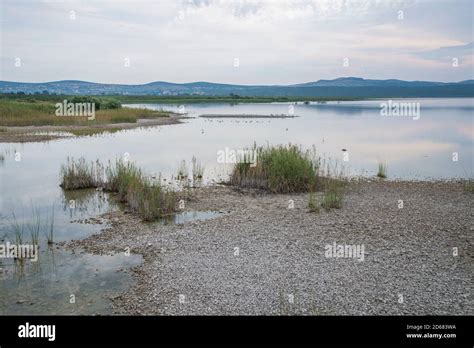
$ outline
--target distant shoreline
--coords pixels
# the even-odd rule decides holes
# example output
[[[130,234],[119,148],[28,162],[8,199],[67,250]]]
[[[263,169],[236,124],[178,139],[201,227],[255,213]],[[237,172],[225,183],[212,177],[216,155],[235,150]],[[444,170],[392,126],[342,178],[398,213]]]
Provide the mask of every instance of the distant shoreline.
[[[283,114],[277,115],[269,114],[271,115],[250,114],[202,114],[204,115],[199,115],[200,118],[295,118],[300,116],[292,115],[287,115]]]
[[[385,96],[375,95],[359,97],[357,96],[268,96],[225,96],[227,95],[215,96],[183,95],[168,96],[158,95],[115,95],[79,94],[100,98],[111,98],[118,101],[122,104],[175,104],[220,103],[238,104],[245,103],[301,103],[308,104],[311,102],[316,103],[339,102],[358,101],[377,100],[400,99],[465,99],[474,98],[474,95],[466,95],[454,96],[450,95],[432,96],[425,96],[415,95],[409,96],[389,95]],[[7,100],[26,101],[33,100],[58,103],[80,95],[78,94],[74,95],[58,94],[26,94],[0,93],[0,100]]]

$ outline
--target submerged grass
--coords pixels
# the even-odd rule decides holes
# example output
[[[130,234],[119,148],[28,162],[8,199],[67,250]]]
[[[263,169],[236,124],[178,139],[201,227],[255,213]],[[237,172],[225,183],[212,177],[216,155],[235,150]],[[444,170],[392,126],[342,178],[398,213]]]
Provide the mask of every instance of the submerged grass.
[[[41,216],[38,210],[33,205],[32,210],[32,221],[28,226],[31,236],[31,241],[34,247],[39,245],[39,238],[41,227]]]
[[[177,196],[175,192],[162,186],[143,174],[142,170],[132,163],[121,160],[111,163],[105,168],[99,161],[88,163],[82,158],[76,161],[68,159],[68,165],[61,168],[61,176],[62,178],[61,187],[66,190],[84,188],[103,188],[104,190],[117,193],[118,199],[122,202],[127,203],[131,210],[137,212],[140,217],[146,221],[151,221],[164,216],[171,214],[176,210],[177,200]]]
[[[47,244],[50,245],[54,243],[54,204],[53,204],[51,213],[51,217],[49,226],[49,230],[47,232]]]
[[[204,173],[204,169],[203,165],[199,162],[197,160],[193,155],[192,160],[192,172],[193,182],[193,186],[196,187],[200,185],[202,181]]]
[[[15,237],[15,243],[18,248],[23,244],[23,240],[24,224],[20,225],[17,219],[16,220],[16,216],[13,212],[13,222],[12,224],[13,230]]]
[[[189,176],[188,169],[185,160],[184,160],[182,161],[181,161],[178,167],[177,178],[180,181],[187,181]]]
[[[32,213],[31,217],[28,222],[24,222],[19,223],[16,217],[15,213],[12,213],[13,219],[12,225],[13,231],[15,238],[15,244],[18,250],[22,249],[24,245],[24,234],[25,230],[29,230],[31,239],[31,245],[34,247],[39,248],[40,244],[40,234],[41,236],[43,231],[46,236],[46,240],[48,245],[53,244],[54,234],[54,206],[53,204],[50,220],[46,219],[44,226],[42,223],[40,211],[36,207],[32,205]],[[16,256],[15,260],[22,262],[24,261],[23,256],[20,252]]]

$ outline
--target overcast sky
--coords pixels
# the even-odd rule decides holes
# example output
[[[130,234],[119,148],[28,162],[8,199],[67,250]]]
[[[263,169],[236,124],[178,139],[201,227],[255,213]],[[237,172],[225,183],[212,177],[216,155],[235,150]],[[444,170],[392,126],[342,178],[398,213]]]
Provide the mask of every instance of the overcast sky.
[[[396,78],[408,80],[457,81],[474,78],[473,40],[473,0],[467,0],[357,0],[270,0],[266,1],[246,0],[186,0],[124,1],[118,0],[48,1],[0,0],[1,20],[1,80],[29,82],[39,82],[70,79],[99,82],[137,84],[160,80],[174,82],[204,81],[243,84],[290,84],[349,76],[380,79]]]

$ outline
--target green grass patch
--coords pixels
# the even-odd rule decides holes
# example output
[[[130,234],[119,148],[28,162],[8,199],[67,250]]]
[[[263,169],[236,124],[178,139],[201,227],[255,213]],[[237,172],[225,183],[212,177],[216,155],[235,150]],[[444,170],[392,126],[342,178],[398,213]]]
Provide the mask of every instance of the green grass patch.
[[[137,213],[144,221],[151,221],[164,216],[171,214],[176,211],[177,201],[177,194],[173,191],[163,187],[159,184],[152,182],[150,178],[143,174],[142,170],[132,163],[118,160],[114,163],[109,163],[106,167],[98,161],[88,163],[82,158],[76,160],[68,158],[68,163],[60,169],[61,187],[66,190],[86,188],[101,188],[107,191],[117,193],[118,199],[122,202],[126,203],[131,210]]]
[[[329,210],[332,208],[338,209],[342,208],[343,199],[344,195],[344,188],[345,184],[342,180],[334,179],[328,184],[327,189],[326,189],[322,198],[321,205],[324,209]]]
[[[321,206],[326,209],[341,208],[347,181],[344,179],[342,169],[331,165],[316,155],[315,149],[304,151],[299,147],[291,144],[286,145],[259,147],[254,146],[251,151],[256,151],[257,162],[252,164],[250,160],[252,156],[249,150],[245,151],[246,156],[234,165],[230,178],[230,184],[238,187],[262,189],[274,193],[294,193],[309,192],[308,208],[312,212],[318,212]],[[316,191],[324,191],[321,202],[317,201]]]
[[[384,179],[387,178],[387,169],[388,169],[386,164],[382,162],[379,162],[378,164],[378,168],[377,177]]]
[[[240,163],[236,163],[231,174],[230,183],[236,186],[262,189],[277,193],[307,192],[313,187],[317,187],[318,175],[317,162],[314,161],[309,151],[304,152],[300,147],[291,144],[286,146],[262,147],[255,147],[249,151],[255,151],[257,160],[253,165],[249,158],[243,158]],[[248,150],[244,153],[249,153]]]
[[[94,188],[102,186],[103,182],[103,167],[99,161],[89,163],[83,158],[76,160],[68,157],[66,164],[61,166],[60,173],[61,182],[60,185],[64,190],[71,190],[87,188]]]
[[[309,211],[314,213],[318,213],[320,210],[320,205],[317,199],[316,193],[312,192],[310,192],[309,196],[308,205]]]
[[[468,193],[474,193],[474,179],[470,178],[466,180],[465,180],[463,184],[464,191]]]
[[[57,116],[55,113],[56,110],[55,103],[51,101],[36,101],[0,99],[0,127],[17,126],[52,126],[95,125],[121,123],[136,123],[138,119],[149,119],[170,116],[167,112],[144,109],[126,108],[121,108],[95,109],[95,120],[89,120],[87,116]],[[107,103],[102,102],[102,105],[107,105]]]

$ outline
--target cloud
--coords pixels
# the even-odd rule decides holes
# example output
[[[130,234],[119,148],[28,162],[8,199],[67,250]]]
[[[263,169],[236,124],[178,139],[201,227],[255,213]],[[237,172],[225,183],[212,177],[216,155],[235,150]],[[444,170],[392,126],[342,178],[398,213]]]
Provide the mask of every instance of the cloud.
[[[452,46],[442,47],[432,50],[423,51],[419,52],[415,52],[414,54],[424,59],[430,60],[443,61],[457,59],[459,64],[465,62],[468,57],[472,56],[474,52],[474,42],[472,42],[462,45],[458,45]]]
[[[462,60],[463,66],[455,71],[441,59],[454,53],[443,48],[459,46],[472,41],[472,2],[458,1],[456,5],[440,1],[320,0],[259,0],[107,1],[103,0],[46,2],[4,0],[0,4],[2,12],[1,30],[2,34],[0,79],[19,81],[45,81],[65,79],[79,79],[103,82],[130,83],[144,83],[156,80],[183,82],[203,80],[228,83],[255,84],[286,84],[351,75],[372,78],[399,78],[456,81],[472,78],[472,58],[464,53]],[[14,61],[17,57],[22,59],[22,68],[15,68]],[[342,61],[347,56],[351,63],[347,69],[342,66]],[[240,67],[236,70],[233,65],[234,58],[240,58]],[[130,59],[130,68],[124,67],[125,58]],[[404,10],[404,19],[400,20],[397,13]],[[75,15],[74,21],[69,17],[72,10]]]

